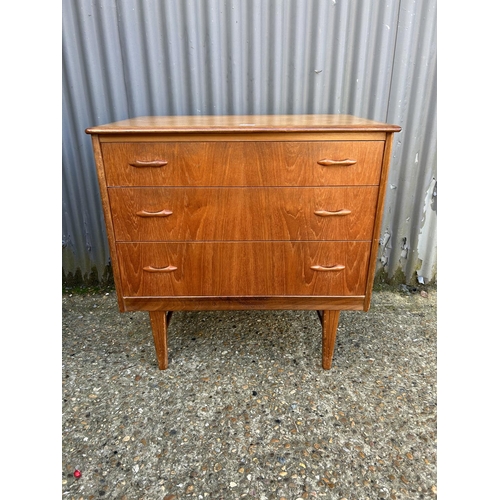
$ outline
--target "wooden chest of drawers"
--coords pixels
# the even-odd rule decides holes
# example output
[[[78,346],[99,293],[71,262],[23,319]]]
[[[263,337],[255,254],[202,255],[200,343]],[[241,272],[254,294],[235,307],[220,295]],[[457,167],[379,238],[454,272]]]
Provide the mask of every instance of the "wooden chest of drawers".
[[[173,310],[267,309],[318,309],[323,331],[322,366],[328,370],[331,365],[340,310],[369,310],[393,133],[398,132],[400,127],[344,115],[288,115],[282,116],[143,117],[86,129],[92,138],[119,306],[120,311],[149,310],[159,368],[164,369],[168,366],[167,328]]]

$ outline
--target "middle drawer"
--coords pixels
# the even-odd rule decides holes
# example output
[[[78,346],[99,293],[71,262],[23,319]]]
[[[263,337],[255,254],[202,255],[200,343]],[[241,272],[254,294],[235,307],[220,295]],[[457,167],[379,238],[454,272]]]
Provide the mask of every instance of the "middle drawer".
[[[116,241],[197,241],[270,240],[371,240],[373,229],[378,190],[375,185],[361,187],[233,188],[108,188],[109,196],[113,216]]]

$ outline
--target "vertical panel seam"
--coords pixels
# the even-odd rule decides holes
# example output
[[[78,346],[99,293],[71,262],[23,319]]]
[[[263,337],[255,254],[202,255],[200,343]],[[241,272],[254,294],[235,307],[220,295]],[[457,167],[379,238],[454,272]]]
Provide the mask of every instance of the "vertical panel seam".
[[[389,83],[389,90],[387,104],[385,120],[387,122],[389,118],[389,111],[391,107],[392,94],[392,90],[394,78],[395,66],[397,47],[399,35],[400,27],[401,0],[399,0],[398,10],[397,17],[397,22],[396,27],[397,25],[396,35],[394,41],[393,53]]]
[[[131,113],[130,106],[131,101],[130,96],[130,91],[127,79],[125,76],[126,68],[126,63],[123,51],[122,30],[123,29],[121,19],[119,1],[115,0],[116,17],[118,25],[117,30],[119,42],[119,47],[122,65],[123,70],[122,72],[123,82],[125,90],[127,114],[129,118]]]

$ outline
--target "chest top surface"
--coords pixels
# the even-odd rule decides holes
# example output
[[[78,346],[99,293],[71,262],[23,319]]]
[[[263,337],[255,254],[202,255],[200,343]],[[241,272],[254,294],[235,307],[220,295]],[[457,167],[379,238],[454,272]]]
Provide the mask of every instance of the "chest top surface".
[[[231,133],[252,132],[397,132],[402,129],[398,126],[350,115],[330,114],[322,114],[320,115],[240,115],[210,116],[146,116],[133,118],[93,127],[86,129],[87,134],[143,133],[178,133],[201,132]]]

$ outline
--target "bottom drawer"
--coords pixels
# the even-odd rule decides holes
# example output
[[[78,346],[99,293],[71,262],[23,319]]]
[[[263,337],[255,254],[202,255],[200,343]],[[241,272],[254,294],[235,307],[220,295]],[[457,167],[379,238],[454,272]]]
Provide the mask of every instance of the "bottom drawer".
[[[122,281],[123,295],[128,297],[163,296],[255,296],[284,295],[360,296],[365,294],[370,247],[371,242],[311,242],[266,241],[262,242],[209,242],[165,243],[117,243],[117,251]]]

